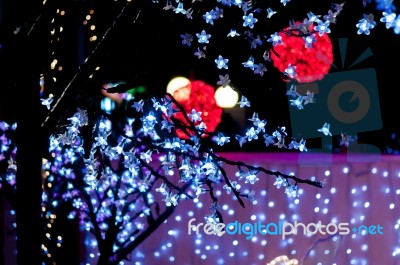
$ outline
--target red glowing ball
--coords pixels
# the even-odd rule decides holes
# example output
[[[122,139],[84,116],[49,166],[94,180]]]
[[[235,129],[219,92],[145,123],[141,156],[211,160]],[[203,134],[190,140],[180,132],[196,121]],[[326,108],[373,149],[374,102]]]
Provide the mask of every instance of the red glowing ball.
[[[221,121],[222,112],[222,108],[218,106],[214,97],[215,93],[215,89],[211,86],[202,81],[191,81],[189,85],[180,89],[176,90],[173,94],[174,99],[183,107],[186,113],[178,112],[172,115],[173,117],[179,119],[184,125],[189,125],[188,121],[187,121],[183,115],[187,115],[191,113],[193,109],[198,112],[201,112],[201,121],[197,121],[194,123],[196,126],[203,122],[204,122],[207,132],[214,132],[214,131]],[[189,139],[188,135],[181,129],[176,129],[177,136],[182,139]],[[185,130],[189,135],[193,135],[195,133],[191,130]],[[207,134],[202,134],[203,137],[207,136]]]
[[[333,61],[332,44],[328,34],[323,34],[321,37],[318,33],[314,33],[315,42],[313,43],[311,48],[306,47],[304,37],[289,35],[281,32],[280,35],[283,43],[273,47],[274,52],[270,51],[270,57],[273,62],[273,65],[283,73],[289,65],[296,67],[296,76],[293,77],[300,83],[307,83],[322,79],[329,71]],[[290,28],[286,28],[282,31],[287,32]],[[309,30],[313,31],[314,26],[312,25]],[[299,34],[299,32],[292,32],[295,34]]]

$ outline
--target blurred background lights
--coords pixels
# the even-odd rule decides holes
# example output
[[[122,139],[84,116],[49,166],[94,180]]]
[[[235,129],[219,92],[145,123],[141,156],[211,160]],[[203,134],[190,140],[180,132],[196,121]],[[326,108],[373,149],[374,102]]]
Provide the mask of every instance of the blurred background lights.
[[[218,87],[215,93],[215,99],[218,106],[222,108],[231,108],[235,107],[238,101],[239,97],[238,93],[230,86],[226,85],[228,86],[223,87],[223,86]]]
[[[101,104],[101,109],[107,113],[111,113],[111,112],[115,107],[115,103],[111,98],[107,97],[106,97],[102,99]]]
[[[178,76],[173,78],[172,78],[167,85],[167,93],[169,93],[172,95],[175,91],[179,89],[187,86],[190,84],[190,80],[187,78],[182,76]]]

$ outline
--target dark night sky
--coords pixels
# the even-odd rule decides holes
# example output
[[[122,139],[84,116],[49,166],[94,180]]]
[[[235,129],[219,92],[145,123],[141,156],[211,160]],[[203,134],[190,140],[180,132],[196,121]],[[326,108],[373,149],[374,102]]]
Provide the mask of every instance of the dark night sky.
[[[152,91],[164,92],[166,84],[173,75],[181,75],[215,84],[218,80],[218,75],[228,73],[217,69],[213,61],[219,54],[229,54],[229,72],[232,82],[241,93],[248,97],[252,104],[252,108],[246,111],[249,118],[255,112],[267,120],[270,126],[278,126],[285,125],[290,129],[290,120],[288,99],[285,95],[286,89],[286,83],[282,82],[280,73],[271,65],[267,65],[268,70],[262,78],[248,69],[243,68],[241,63],[247,60],[250,54],[261,56],[263,50],[255,51],[249,49],[249,45],[241,39],[224,38],[232,27],[241,28],[236,19],[241,15],[226,12],[223,22],[217,20],[212,28],[201,19],[189,21],[177,15],[156,12],[143,15],[143,23],[140,30],[129,24],[122,32],[120,41],[115,41],[112,50],[107,58],[106,71],[117,78],[124,76],[130,78],[134,76],[134,71],[144,71],[148,79],[144,80]],[[360,140],[384,148],[391,133],[399,131],[400,127],[391,117],[395,112],[396,98],[392,96],[392,90],[395,86],[394,78],[397,74],[395,67],[390,67],[388,63],[400,61],[400,52],[397,47],[400,43],[400,36],[394,34],[392,29],[386,29],[383,23],[379,22],[380,13],[376,13],[377,26],[369,36],[357,34],[355,25],[364,13],[371,11],[362,9],[361,1],[352,1],[352,3],[347,3],[336,24],[331,25],[331,36],[334,52],[334,64],[341,66],[338,38],[347,38],[348,42],[345,63],[346,70],[366,49],[372,50],[372,55],[353,67],[352,70],[371,68],[376,70],[379,93],[380,108],[383,126],[382,130],[363,132],[358,135]],[[312,11],[316,14],[325,14],[329,7],[326,3],[319,1],[293,1],[283,10],[281,4],[270,4],[276,11],[285,10],[275,15],[270,21],[259,21],[254,30],[265,35],[272,34],[280,28],[286,27],[290,18],[302,20],[308,11]],[[193,54],[196,44],[196,37],[192,49],[182,45],[178,34],[188,32],[193,34],[203,29],[212,34],[207,50],[208,60],[198,60]],[[231,130],[236,127],[226,120],[220,125],[221,129]],[[136,33],[128,38],[129,32],[135,32],[132,28],[136,29]],[[331,72],[339,71],[332,68]],[[319,144],[317,138],[315,144]],[[155,20],[156,15],[159,21]],[[259,148],[254,144],[255,149]]]
[[[237,89],[251,101],[253,107],[247,111],[248,118],[255,112],[268,121],[270,126],[285,125],[290,129],[290,120],[288,100],[285,95],[286,85],[282,80],[279,72],[271,65],[266,64],[268,71],[261,77],[242,67],[241,63],[247,60],[250,54],[258,52],[250,50],[248,44],[241,39],[224,38],[231,27],[239,28],[241,14],[226,10],[224,19],[216,22],[212,28],[203,19],[185,20],[183,16],[160,10],[160,6],[154,7],[150,2],[141,14],[137,23],[134,23],[133,10],[117,24],[111,38],[102,46],[102,54],[97,61],[101,69],[91,85],[95,87],[107,82],[126,81],[134,85],[145,85],[152,94],[164,93],[167,82],[175,75],[182,75],[216,85],[219,74],[227,73],[216,69],[213,59],[223,52],[230,59],[229,68],[230,78]],[[353,67],[353,69],[373,68],[376,70],[383,125],[382,130],[359,134],[361,139],[383,147],[390,133],[400,131],[400,125],[391,117],[396,111],[396,99],[391,88],[396,89],[396,67],[389,67],[389,62],[396,64],[400,58],[399,44],[400,36],[385,28],[383,23],[379,22],[380,13],[376,12],[377,27],[373,29],[370,36],[357,35],[355,25],[364,13],[372,10],[362,10],[361,1],[348,1],[336,24],[332,24],[330,37],[334,46],[334,64],[340,65],[338,38],[348,38],[348,45],[345,68],[370,47],[373,55]],[[58,52],[64,62],[64,79],[59,82],[67,83],[75,72],[78,65],[94,46],[85,41],[82,24],[78,20],[90,7],[96,11],[94,18],[98,37],[108,28],[121,7],[111,1],[70,3],[65,5],[68,15],[64,24],[66,38],[58,47]],[[288,25],[289,19],[303,19],[309,11],[324,15],[329,8],[329,1],[297,1],[289,2],[285,9],[278,1],[267,5],[278,12],[271,20],[259,21],[254,30],[265,35],[269,35]],[[189,48],[182,45],[179,35],[186,32],[193,33],[199,32],[202,28],[213,34],[211,43],[206,50],[208,60],[198,60],[193,54],[195,46]],[[3,47],[0,51],[3,58],[7,58],[7,39],[3,38]],[[221,124],[220,129],[233,129],[235,125],[226,120]],[[10,30],[6,16],[2,25],[2,30]],[[203,10],[208,11],[214,6],[204,6],[208,3],[203,1]],[[263,53],[264,49],[257,53]],[[7,103],[1,103],[4,107]]]

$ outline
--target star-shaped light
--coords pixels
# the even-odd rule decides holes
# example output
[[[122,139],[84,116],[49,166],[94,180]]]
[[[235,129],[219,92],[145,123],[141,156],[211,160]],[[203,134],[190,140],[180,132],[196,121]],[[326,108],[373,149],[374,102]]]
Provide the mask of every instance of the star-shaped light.
[[[197,39],[198,37],[198,42],[202,44],[207,43],[209,43],[209,39],[211,36],[211,34],[207,34],[205,30],[202,30],[201,33],[196,33]]]
[[[242,94],[241,100],[237,103],[240,107],[241,108],[246,107],[250,107],[250,101],[248,101],[248,99],[244,96]]]
[[[53,101],[53,97],[50,96],[49,98],[45,99],[39,99],[41,100],[41,104],[47,107],[48,110],[50,110],[50,106]]]
[[[229,59],[224,59],[220,54],[216,60],[215,58],[215,63],[217,64],[217,68],[220,69],[225,68],[223,69],[228,69],[228,65],[227,64],[229,61]]]
[[[251,57],[245,62],[241,64],[246,68],[251,68],[249,69],[253,70],[255,69],[254,58],[253,56],[249,56]]]
[[[235,29],[231,29],[227,36],[227,37],[231,37],[240,36],[240,35]]]
[[[292,66],[290,63],[287,68],[284,70],[284,74],[287,76],[291,78],[294,78],[296,75],[296,66]]]
[[[227,75],[219,75],[219,82],[218,80],[217,85],[224,87],[228,86],[229,85],[231,81],[229,77],[229,74],[225,74]]]
[[[303,109],[303,103],[302,105],[303,100],[301,99],[304,98],[300,95],[299,97],[298,95],[298,98],[290,100],[291,104],[291,106],[296,106],[299,110]]]
[[[329,136],[327,135],[331,136],[332,136],[332,135],[330,131],[330,124],[328,123],[324,123],[323,127],[319,129],[318,130],[318,131],[323,133],[324,135]]]
[[[243,24],[244,27],[254,28],[254,24],[258,21],[258,19],[254,17],[253,13],[248,14],[250,15],[244,15],[243,18],[244,21]]]
[[[266,41],[268,42],[272,42],[272,45],[275,46],[279,44],[280,44],[284,43],[282,42],[282,38],[277,32],[275,33],[270,35],[270,38]]]
[[[174,10],[174,12],[178,14],[178,13],[185,14],[186,14],[186,11],[183,7],[183,3],[181,2],[179,2],[178,5]]]
[[[134,102],[133,106],[132,104],[132,108],[135,108],[137,112],[142,112],[143,110],[144,102],[145,101],[141,100],[137,102]]]
[[[194,54],[198,59],[205,58],[206,58],[206,56],[204,52],[198,47],[196,52]]]
[[[271,8],[267,8],[267,14],[268,12],[267,17],[270,18],[275,14],[278,12],[272,10]]]

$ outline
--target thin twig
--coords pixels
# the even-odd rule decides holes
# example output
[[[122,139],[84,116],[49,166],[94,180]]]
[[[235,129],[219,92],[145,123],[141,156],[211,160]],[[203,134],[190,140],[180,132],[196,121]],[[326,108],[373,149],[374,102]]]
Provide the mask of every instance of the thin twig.
[[[248,168],[249,170],[253,170],[265,173],[266,174],[274,176],[279,177],[279,176],[287,180],[291,179],[297,183],[301,183],[306,184],[320,188],[324,188],[325,187],[324,182],[319,181],[315,181],[308,179],[302,179],[297,177],[293,175],[290,175],[284,174],[278,171],[273,171],[265,169],[264,167],[252,166],[240,161],[232,161],[225,158],[212,153],[214,159],[218,160],[230,165],[242,166]]]
[[[78,69],[78,70],[67,85],[47,115],[45,119],[41,125],[41,127],[45,127],[49,123],[50,119],[54,117],[55,113],[63,99],[65,98],[67,94],[75,84],[79,78],[86,73],[88,69],[87,65],[88,65],[92,62],[93,58],[98,52],[105,42],[105,41],[109,36],[113,30],[115,30],[117,23],[124,13],[126,12],[127,8],[132,2],[128,1],[117,16],[111,25],[106,31],[101,39],[91,53],[85,60],[82,65]],[[137,21],[141,12],[140,8],[133,23],[135,24]]]

